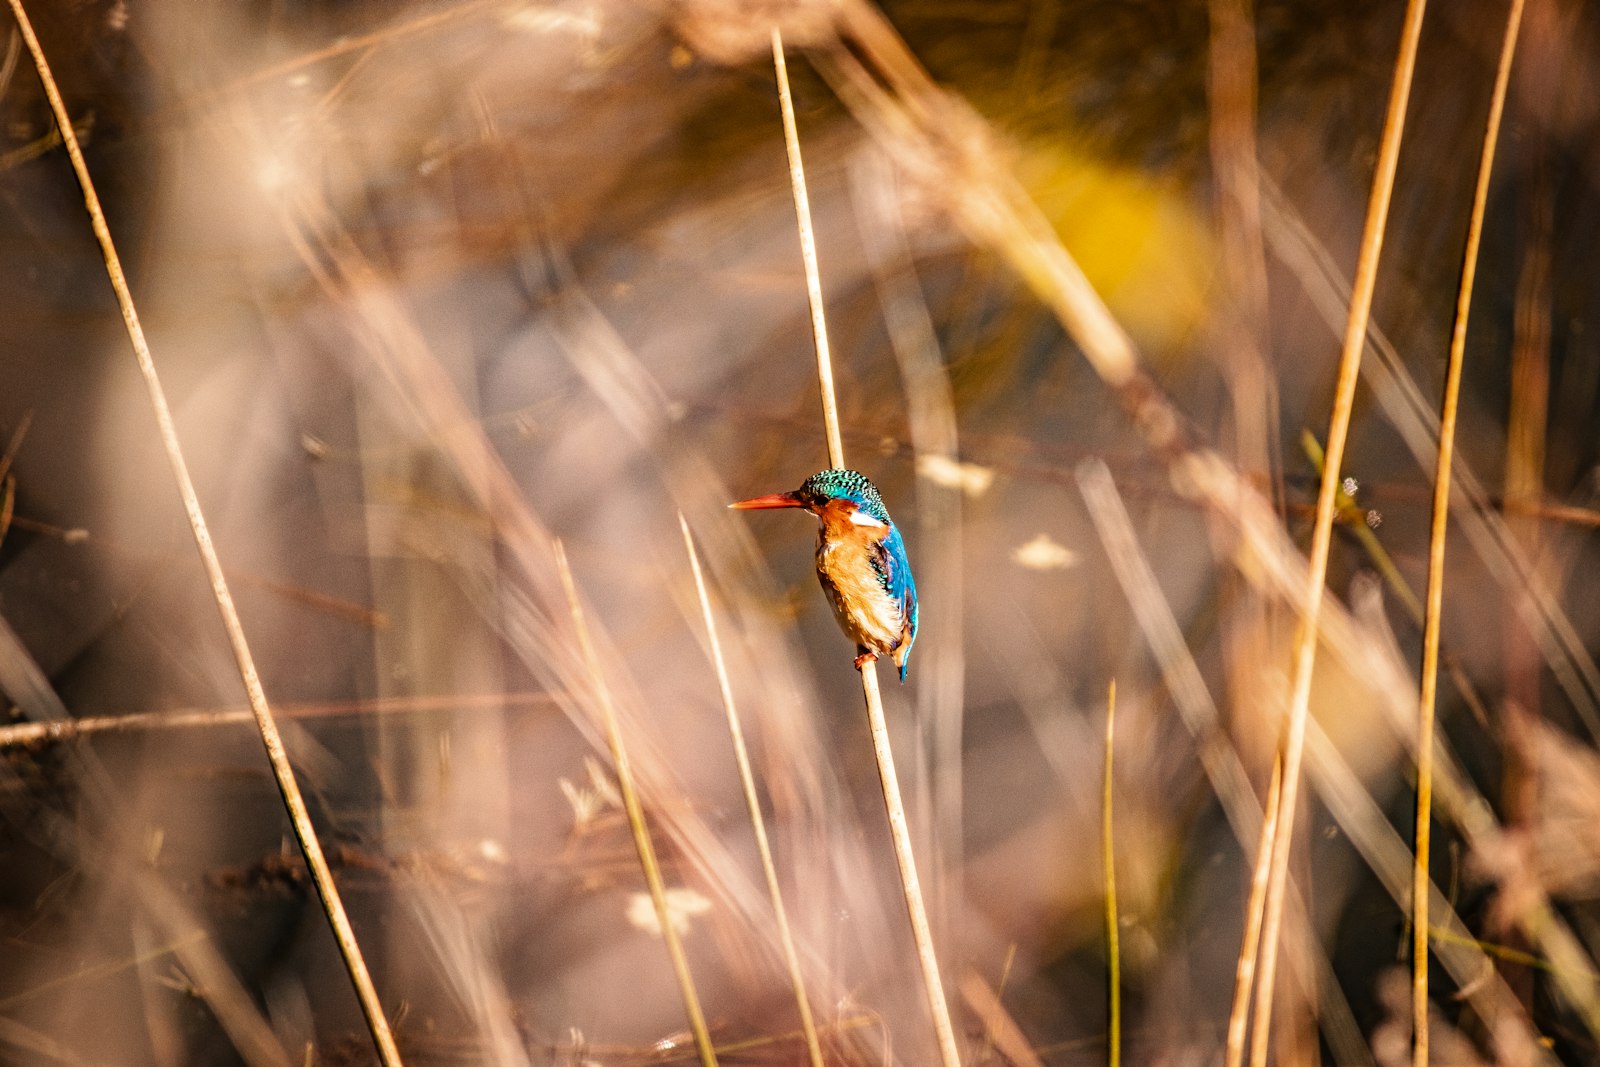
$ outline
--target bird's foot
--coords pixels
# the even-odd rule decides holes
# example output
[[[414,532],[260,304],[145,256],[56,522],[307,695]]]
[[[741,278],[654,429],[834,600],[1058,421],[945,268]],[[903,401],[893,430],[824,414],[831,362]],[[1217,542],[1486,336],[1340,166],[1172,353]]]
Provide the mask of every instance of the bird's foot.
[[[870,651],[862,650],[861,654],[856,657],[854,661],[854,668],[861,672],[867,664],[875,662],[877,658],[877,654]]]

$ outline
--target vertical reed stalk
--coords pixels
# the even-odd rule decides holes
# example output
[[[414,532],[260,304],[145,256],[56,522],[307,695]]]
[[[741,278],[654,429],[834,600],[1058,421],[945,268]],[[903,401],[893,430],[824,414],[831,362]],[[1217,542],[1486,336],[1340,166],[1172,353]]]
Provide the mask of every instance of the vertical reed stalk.
[[[1105,918],[1108,958],[1108,1067],[1121,1067],[1121,1022],[1119,922],[1115,874],[1113,815],[1113,782],[1116,697],[1116,682],[1113,676],[1108,687],[1102,793],[1102,856],[1105,885]]]
[[[1343,343],[1309,558],[1305,609],[1296,638],[1293,686],[1283,747],[1283,781],[1280,809],[1270,850],[1272,863],[1262,917],[1262,956],[1258,970],[1251,1060],[1253,1067],[1266,1067],[1273,994],[1313,670],[1319,637],[1319,617],[1324,591],[1341,464],[1347,440],[1403,132],[1426,0],[1408,0],[1375,173],[1371,188]]]
[[[819,368],[819,385],[830,467],[843,469],[844,461],[832,367],[811,211],[786,62],[780,29],[775,25],[772,30],[772,49],[793,197],[795,204],[816,355]]]
[[[1283,761],[1278,757],[1273,764],[1251,883],[1240,950],[1237,956],[1232,1005],[1226,1037],[1225,1067],[1240,1067],[1244,1054],[1251,997],[1259,954],[1264,907],[1282,788]]]
[[[916,866],[879,689],[875,662],[868,662],[860,672],[869,725],[902,890],[918,958],[927,1004],[933,1021],[942,1067],[960,1067],[960,1058]],[[818,373],[830,467],[843,468],[845,462],[841,437],[809,203],[780,29],[772,28],[772,49],[807,285],[818,364]]]
[[[928,1006],[934,1023],[942,1067],[960,1067],[961,1062],[943,985],[911,844],[911,838],[896,772],[887,725],[882,706],[875,663],[864,664],[861,675],[875,757],[903,894],[916,948]]]
[[[1419,708],[1417,760],[1417,791],[1412,894],[1413,920],[1413,979],[1412,986],[1413,1058],[1418,1067],[1425,1067],[1429,1060],[1429,883],[1435,714],[1446,539],[1454,443],[1464,351],[1486,203],[1512,64],[1525,0],[1512,0],[1495,78],[1479,161],[1452,331],[1442,409],[1432,505]]]
[[[19,30],[33,60],[81,192],[149,399],[164,449],[279,791],[358,999],[381,1062],[387,1067],[402,1064],[398,1048],[310,817],[269,704],[182,451],[171,410],[143,330],[119,256],[69,114],[46,57],[21,0],[8,0]]]
[[[716,1067],[717,1061],[684,950],[672,920],[659,865],[647,827],[617,715],[590,635],[563,544],[557,539],[553,547],[560,577],[586,666],[591,677],[627,818],[666,948],[676,976],[702,1067]]]
[[[799,1013],[802,1031],[812,1067],[823,1067],[823,1056],[804,982],[803,973],[789,923],[761,809],[742,727],[734,699],[714,616],[695,545],[686,521],[680,511],[679,519],[709,639],[709,643],[742,786],[766,883],[773,907],[782,951]]]

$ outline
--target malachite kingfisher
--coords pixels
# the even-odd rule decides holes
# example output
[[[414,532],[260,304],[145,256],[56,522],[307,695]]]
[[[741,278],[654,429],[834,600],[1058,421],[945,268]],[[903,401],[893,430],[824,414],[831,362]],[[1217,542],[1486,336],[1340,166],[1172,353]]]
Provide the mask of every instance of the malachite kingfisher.
[[[884,655],[892,656],[903,684],[906,678],[910,653],[918,632],[918,603],[916,589],[901,533],[892,521],[877,489],[865,476],[852,470],[828,469],[811,476],[797,490],[742,500],[729,506],[738,509],[803,508],[817,517],[820,523],[815,561],[818,578],[842,630],[858,645],[857,670]]]

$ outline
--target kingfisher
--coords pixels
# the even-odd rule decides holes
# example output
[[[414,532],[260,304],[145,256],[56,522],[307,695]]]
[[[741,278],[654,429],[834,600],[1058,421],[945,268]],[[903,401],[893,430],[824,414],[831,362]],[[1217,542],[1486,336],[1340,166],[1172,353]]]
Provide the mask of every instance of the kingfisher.
[[[918,628],[918,599],[902,535],[892,521],[876,487],[863,474],[847,469],[828,469],[813,475],[794,491],[761,496],[730,504],[733,509],[803,508],[817,517],[820,524],[815,560],[817,576],[843,632],[856,643],[859,654],[853,663],[858,671],[881,656],[891,655],[903,684]]]

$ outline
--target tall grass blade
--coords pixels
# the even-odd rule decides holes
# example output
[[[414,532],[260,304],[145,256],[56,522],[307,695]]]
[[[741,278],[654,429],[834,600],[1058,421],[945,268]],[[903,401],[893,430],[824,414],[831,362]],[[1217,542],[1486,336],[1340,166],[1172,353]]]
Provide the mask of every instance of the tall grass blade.
[[[774,862],[749,756],[697,550],[685,518],[680,511],[678,516],[705,624],[742,788],[777,925],[781,949],[793,991],[810,1062],[815,1067],[823,1067],[823,1056],[800,963]]]
[[[394,1067],[401,1063],[398,1048],[316,833],[267,698],[185,460],[172,415],[91,175],[67,110],[45,54],[21,1],[8,0],[45,92],[79,186],[157,423],[163,447],[177,484],[181,500],[277,784],[382,1063]]]
[[[1452,467],[1465,342],[1492,169],[1525,0],[1512,0],[1500,56],[1479,160],[1449,352],[1432,501],[1419,708],[1413,890],[1412,1001],[1413,1055],[1415,1064],[1424,1067],[1429,1061],[1429,876],[1431,844],[1434,733],[1446,539],[1448,525]]]
[[[818,377],[829,464],[833,468],[844,468],[844,457],[825,316],[815,238],[805,174],[781,32],[775,24],[772,30],[772,52],[803,262],[819,373]]]
[[[1102,859],[1105,889],[1105,920],[1108,960],[1108,1062],[1111,1067],[1121,1067],[1121,965],[1119,919],[1116,889],[1113,805],[1115,716],[1116,710],[1116,681],[1114,676],[1108,684],[1102,793]]]
[[[959,1067],[960,1058],[919,879],[877,679],[875,662],[868,662],[860,672],[874,750],[903,895],[913,935],[925,993],[943,1067]],[[826,437],[831,467],[842,468],[845,462],[839,424],[811,220],[780,30],[772,29],[772,48],[782,110],[793,192],[810,297]]]
[[[557,567],[586,665],[589,671],[618,782],[618,788],[662,937],[677,979],[698,1054],[703,1067],[716,1067],[717,1061],[697,992],[666,896],[663,879],[637,791],[620,725],[585,618],[563,544],[558,539],[553,546]]]
[[[1319,616],[1323,598],[1337,494],[1388,215],[1426,1],[1408,0],[1386,116],[1366,215],[1351,302],[1344,335],[1310,551],[1306,601],[1296,638],[1292,688],[1283,743],[1283,784],[1275,833],[1270,838],[1272,863],[1262,918],[1262,954],[1257,977],[1251,1059],[1253,1067],[1266,1067],[1274,987],[1306,729],[1313,666],[1319,639]]]

